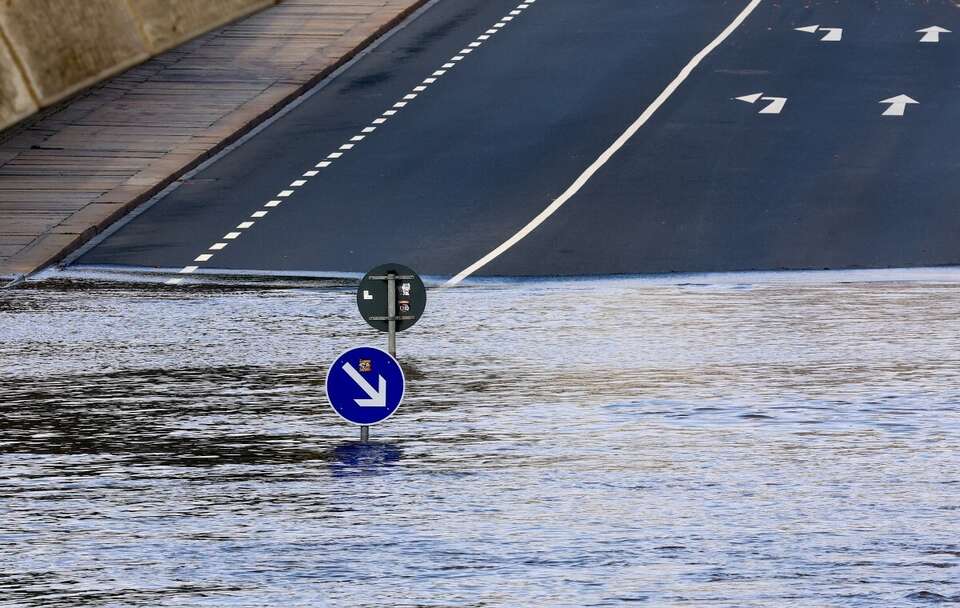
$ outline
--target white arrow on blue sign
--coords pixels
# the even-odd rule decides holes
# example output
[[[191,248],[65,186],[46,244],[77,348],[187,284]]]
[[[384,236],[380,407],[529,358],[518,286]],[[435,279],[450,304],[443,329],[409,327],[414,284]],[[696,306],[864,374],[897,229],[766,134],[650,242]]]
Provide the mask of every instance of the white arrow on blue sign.
[[[398,409],[405,391],[405,379],[402,369],[396,359],[387,352],[375,347],[364,346],[351,349],[343,353],[332,363],[327,372],[325,389],[328,399],[336,413],[350,423],[369,426],[385,421]]]

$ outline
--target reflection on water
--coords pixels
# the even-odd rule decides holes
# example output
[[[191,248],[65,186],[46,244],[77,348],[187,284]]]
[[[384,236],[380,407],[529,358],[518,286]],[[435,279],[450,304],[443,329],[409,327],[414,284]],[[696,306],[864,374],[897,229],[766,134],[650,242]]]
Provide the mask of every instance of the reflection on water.
[[[363,445],[323,400],[324,365],[348,346],[384,341],[355,315],[353,288],[346,282],[209,283],[174,290],[153,284],[47,281],[0,295],[0,606],[261,606],[265,605],[504,606],[601,606],[635,602],[658,606],[864,606],[935,605],[960,602],[960,357],[960,284],[931,282],[828,282],[822,277],[778,282],[565,281],[493,283],[433,292],[426,316],[398,342],[409,385],[405,405]]]

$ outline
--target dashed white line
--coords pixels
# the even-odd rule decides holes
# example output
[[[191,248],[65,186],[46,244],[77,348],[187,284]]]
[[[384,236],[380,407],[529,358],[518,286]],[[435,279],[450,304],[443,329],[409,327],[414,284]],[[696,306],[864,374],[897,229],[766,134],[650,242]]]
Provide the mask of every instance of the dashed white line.
[[[480,47],[495,34],[499,32],[516,16],[531,5],[536,0],[526,0],[496,23],[437,69],[387,110],[362,129],[361,134],[352,136],[348,142],[339,146],[338,151],[328,154],[325,159],[314,165],[314,169],[323,169],[331,166],[333,162],[343,156],[343,151],[348,151],[354,148],[356,143],[362,141],[380,125],[386,124],[390,118],[425,91],[450,69],[454,67],[468,55]],[[291,197],[298,188],[305,186],[309,179],[319,175],[321,171],[309,170],[300,175],[303,179],[298,179],[290,183],[287,190],[280,191],[273,200],[266,202],[263,207],[269,209],[279,207],[283,199]],[[255,221],[244,221],[237,225],[235,229],[222,237],[223,241],[212,244],[207,251],[220,251],[227,247],[229,242],[238,239],[246,231],[255,225]],[[200,263],[208,262],[214,257],[213,253],[202,253],[195,258],[193,262]],[[194,274],[200,269],[198,265],[189,265],[180,270],[178,274]],[[263,209],[252,213],[249,218],[258,219],[267,216],[268,211]],[[176,277],[166,281],[170,285],[177,285],[183,282],[184,278]]]
[[[458,284],[508,250],[538,227],[583,188],[590,180],[648,121],[657,111],[674,93],[702,61],[731,35],[764,0],[752,0],[743,10],[718,36],[696,55],[689,62],[640,116],[606,151],[579,176],[569,188],[515,234],[489,253],[450,279],[445,285],[450,286]]]

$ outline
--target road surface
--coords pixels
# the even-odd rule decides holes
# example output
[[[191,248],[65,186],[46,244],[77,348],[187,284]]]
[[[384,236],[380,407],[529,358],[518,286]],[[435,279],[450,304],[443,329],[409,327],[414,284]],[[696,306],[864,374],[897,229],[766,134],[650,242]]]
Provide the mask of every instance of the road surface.
[[[326,274],[361,273],[385,261],[400,262],[437,277],[582,275],[787,269],[912,267],[960,264],[960,159],[960,7],[951,0],[876,2],[741,0],[596,0],[440,0],[269,126],[194,175],[75,261],[78,266],[166,269],[184,276],[199,272],[233,271]]]

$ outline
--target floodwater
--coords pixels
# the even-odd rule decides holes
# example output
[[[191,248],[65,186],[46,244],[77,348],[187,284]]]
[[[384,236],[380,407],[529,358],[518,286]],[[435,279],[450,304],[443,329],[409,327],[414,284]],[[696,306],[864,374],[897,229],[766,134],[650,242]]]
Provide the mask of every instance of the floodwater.
[[[924,606],[960,604],[960,282],[935,280],[841,281],[829,273],[797,280],[649,281],[640,279],[488,283],[431,292],[426,316],[398,339],[408,381],[407,398],[397,415],[372,430],[372,445],[359,445],[357,430],[338,419],[323,398],[324,365],[349,346],[386,342],[358,318],[350,284],[315,282],[206,284],[175,288],[151,284],[52,279],[0,293],[0,606],[618,606]]]

